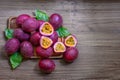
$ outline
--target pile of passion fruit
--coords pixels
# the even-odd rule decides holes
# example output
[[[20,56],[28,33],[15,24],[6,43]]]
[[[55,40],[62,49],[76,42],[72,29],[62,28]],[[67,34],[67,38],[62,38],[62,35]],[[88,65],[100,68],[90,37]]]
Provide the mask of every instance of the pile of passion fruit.
[[[77,39],[76,39],[75,35],[73,35],[64,27],[63,26],[63,20],[61,15],[56,13],[52,14],[50,17],[45,13],[39,10],[36,10],[35,13],[35,17],[31,17],[30,15],[26,14],[22,14],[17,17],[16,16],[15,23],[17,26],[17,28],[12,29],[8,27],[9,28],[5,29],[5,36],[7,40],[6,44],[5,45],[5,50],[9,58],[9,59],[12,69],[14,69],[19,66],[21,62],[25,59],[29,59],[33,57],[33,56],[37,56],[40,60],[38,65],[41,71],[45,73],[51,73],[55,68],[55,64],[53,60],[50,58],[53,57],[62,56],[65,62],[72,62],[76,59],[78,55],[78,51],[76,47],[77,43]],[[13,25],[12,27],[14,27]]]

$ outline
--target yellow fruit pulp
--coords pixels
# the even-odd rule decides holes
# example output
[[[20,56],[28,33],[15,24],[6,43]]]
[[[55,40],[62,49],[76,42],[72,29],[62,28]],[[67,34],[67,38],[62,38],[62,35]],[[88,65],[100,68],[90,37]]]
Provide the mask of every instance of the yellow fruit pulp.
[[[42,38],[42,39],[41,43],[42,41],[42,45],[40,45],[44,48],[47,48],[51,46],[52,43],[50,39],[46,37]]]
[[[46,34],[50,34],[52,31],[52,27],[49,25],[51,24],[45,23],[44,26],[43,26],[41,31]]]
[[[75,45],[75,41],[74,41],[73,37],[71,37],[67,39],[66,42],[67,45],[72,45],[70,46]]]
[[[63,52],[65,49],[65,48],[62,44],[58,43],[56,46],[55,51],[59,52]]]

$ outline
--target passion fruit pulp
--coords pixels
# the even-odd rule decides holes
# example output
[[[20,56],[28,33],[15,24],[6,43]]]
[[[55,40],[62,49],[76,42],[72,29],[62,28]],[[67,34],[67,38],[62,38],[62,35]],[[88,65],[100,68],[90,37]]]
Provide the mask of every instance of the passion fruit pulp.
[[[40,43],[41,47],[46,49],[50,47],[53,43],[52,39],[51,39],[48,37],[42,36],[40,40]]]
[[[40,34],[41,34],[45,36],[49,36],[53,34],[54,30],[51,24],[47,22],[44,22],[39,29]]]
[[[66,51],[66,49],[65,45],[61,42],[56,42],[53,47],[54,48],[54,52],[58,53],[62,53]]]
[[[68,47],[75,47],[77,43],[77,40],[75,36],[71,35],[67,37],[66,37],[65,41],[65,45]]]

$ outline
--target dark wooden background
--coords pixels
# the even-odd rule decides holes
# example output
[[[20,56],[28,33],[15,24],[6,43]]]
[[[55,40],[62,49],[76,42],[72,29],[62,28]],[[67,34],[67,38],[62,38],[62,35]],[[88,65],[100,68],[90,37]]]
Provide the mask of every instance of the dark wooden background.
[[[0,80],[120,80],[120,0],[0,0]],[[70,64],[66,64],[59,60],[54,60],[56,65],[56,69],[55,70],[52,74],[46,75],[41,73],[37,68],[38,60],[29,60],[22,63],[20,67],[13,71],[11,70],[7,59],[5,55],[4,46],[5,42],[3,34],[4,29],[7,27],[6,24],[7,18],[10,16],[18,16],[19,14],[26,13],[32,15],[32,12],[36,9],[40,9],[46,11],[49,15],[56,12],[62,15],[64,20],[64,26],[68,28],[70,32],[76,35],[78,39],[79,43],[78,41],[79,56],[75,62]]]

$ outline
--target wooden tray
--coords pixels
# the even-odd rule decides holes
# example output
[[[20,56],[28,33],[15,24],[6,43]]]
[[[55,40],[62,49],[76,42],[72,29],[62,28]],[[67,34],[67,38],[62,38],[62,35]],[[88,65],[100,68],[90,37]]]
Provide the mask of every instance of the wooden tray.
[[[16,25],[16,17],[9,17],[8,20],[7,24],[7,28],[12,29],[20,28]],[[62,55],[56,56],[54,52],[53,55],[49,58],[57,59],[62,58]],[[34,52],[34,56],[33,56],[29,59],[36,59],[41,57],[36,56],[35,49]],[[58,41],[61,41],[61,38],[59,38]]]

